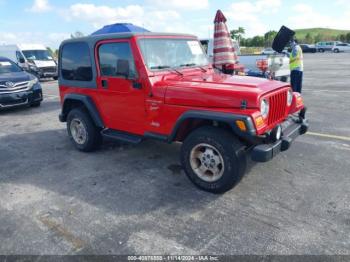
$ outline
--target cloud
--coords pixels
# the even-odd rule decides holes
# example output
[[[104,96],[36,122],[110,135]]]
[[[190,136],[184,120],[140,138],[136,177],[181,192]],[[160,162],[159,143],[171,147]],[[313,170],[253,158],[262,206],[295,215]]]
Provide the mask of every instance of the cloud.
[[[70,33],[57,33],[29,32],[20,32],[16,33],[8,32],[0,32],[0,44],[16,44],[20,43],[22,44],[29,43],[27,44],[39,43],[54,48],[58,48],[58,45],[64,40],[68,38],[70,38]],[[20,42],[18,42],[18,39],[20,39]]]
[[[117,7],[115,8],[103,5],[98,6],[93,4],[88,4],[78,3],[70,6],[68,12],[65,12],[64,16],[69,20],[81,20],[89,22],[96,28],[107,24],[119,22],[127,22],[140,23],[144,14],[143,8],[138,5],[130,5],[126,7]]]
[[[46,12],[51,10],[52,8],[49,3],[48,0],[34,0],[34,2],[32,6],[28,9],[26,10],[30,12],[35,12],[37,13],[42,12]]]
[[[234,24],[236,29],[238,26],[238,24],[243,26],[245,28],[247,36],[251,36],[264,34],[268,31],[268,27],[263,23],[262,16],[270,15],[276,13],[280,10],[282,4],[281,0],[259,0],[252,2],[244,1],[232,3],[227,10],[224,11],[225,15],[229,18],[229,25]]]
[[[305,4],[296,4],[293,8],[293,10],[296,15],[291,16],[287,19],[290,27],[297,29],[306,27],[310,28],[317,27],[321,27],[339,29],[348,29],[350,22],[350,9],[344,9],[344,14],[340,16],[335,17],[325,14],[318,13],[311,5]]]
[[[107,24],[118,23],[132,23],[146,28],[152,31],[170,31],[170,28],[180,28],[180,20],[181,16],[176,10],[164,10],[147,7],[144,8],[138,5],[130,5],[123,7],[112,7],[104,5],[85,4],[79,3],[70,6],[68,10],[63,10],[61,13],[62,17],[69,21],[85,21],[91,24],[95,28],[99,28]]]
[[[209,7],[209,1],[207,0],[166,0],[168,1],[160,0],[148,0],[149,4],[151,5],[163,8],[174,9],[181,9],[182,11],[191,10],[196,10],[205,9]]]

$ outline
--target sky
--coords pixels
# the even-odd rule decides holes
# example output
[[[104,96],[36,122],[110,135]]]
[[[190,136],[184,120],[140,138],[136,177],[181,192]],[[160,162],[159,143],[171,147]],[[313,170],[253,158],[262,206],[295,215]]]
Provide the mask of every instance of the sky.
[[[211,37],[213,33],[213,21],[217,9],[221,9],[227,18],[227,25],[230,30],[242,27],[246,30],[246,37],[261,35],[270,30],[277,30],[283,25],[296,29],[318,27],[341,29],[350,29],[350,0],[320,0],[316,1],[288,0],[159,0],[34,0],[0,0],[0,44],[6,43],[10,44],[23,43],[41,43],[52,48],[56,49],[63,40],[70,37],[71,32],[79,31],[87,35],[95,31],[104,25],[119,22],[130,22],[156,32],[171,32],[195,34],[201,38]]]

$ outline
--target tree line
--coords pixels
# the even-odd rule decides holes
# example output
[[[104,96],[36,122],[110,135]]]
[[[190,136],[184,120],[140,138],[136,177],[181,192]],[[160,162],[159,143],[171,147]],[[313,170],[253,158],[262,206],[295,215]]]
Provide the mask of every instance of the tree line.
[[[267,32],[262,36],[258,35],[250,38],[244,38],[245,30],[243,27],[240,27],[236,30],[231,30],[230,32],[231,38],[239,42],[240,46],[251,47],[271,47],[273,40],[277,34],[277,31],[272,30]],[[308,33],[304,36],[299,38],[297,33],[297,38],[299,43],[312,44],[322,41],[333,41],[350,42],[350,32],[346,34],[341,34],[334,36],[330,36],[325,33],[319,33],[315,35]]]

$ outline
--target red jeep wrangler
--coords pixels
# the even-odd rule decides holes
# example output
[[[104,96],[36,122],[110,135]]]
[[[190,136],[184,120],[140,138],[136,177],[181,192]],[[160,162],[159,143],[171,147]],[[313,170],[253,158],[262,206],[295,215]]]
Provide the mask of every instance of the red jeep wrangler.
[[[222,193],[232,188],[240,179],[245,172],[247,155],[257,162],[265,162],[270,160],[277,154],[288,149],[295,138],[307,132],[308,127],[302,97],[297,93],[293,93],[289,85],[278,81],[250,77],[225,75],[214,70],[196,37],[191,35],[144,33],[121,33],[117,34],[102,35],[64,41],[60,46],[59,69],[59,85],[62,108],[59,121],[66,122],[69,136],[76,147],[82,151],[91,151],[100,146],[103,136],[136,144],[147,138],[168,142],[182,142],[181,161],[186,174],[195,185],[204,190],[216,193]]]

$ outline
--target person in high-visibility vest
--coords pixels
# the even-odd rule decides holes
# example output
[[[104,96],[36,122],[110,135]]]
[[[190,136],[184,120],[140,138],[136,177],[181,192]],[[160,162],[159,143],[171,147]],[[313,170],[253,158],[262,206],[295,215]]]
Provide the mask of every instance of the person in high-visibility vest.
[[[291,85],[294,92],[297,92],[301,93],[302,88],[303,72],[303,52],[296,39],[295,39],[290,42],[292,50],[290,56],[290,60],[291,80]]]

